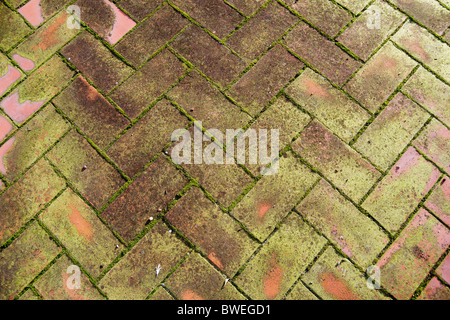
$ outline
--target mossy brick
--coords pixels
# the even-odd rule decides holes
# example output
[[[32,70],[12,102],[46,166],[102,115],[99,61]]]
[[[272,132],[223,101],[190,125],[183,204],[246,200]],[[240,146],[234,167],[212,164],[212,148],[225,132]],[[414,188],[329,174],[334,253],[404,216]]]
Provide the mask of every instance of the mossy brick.
[[[299,13],[302,17],[327,34],[332,37],[336,35],[344,26],[352,20],[352,15],[333,2],[325,0],[286,0],[285,2],[293,9]]]
[[[103,224],[92,209],[77,195],[72,190],[68,189],[61,195],[40,215],[40,219],[68,250],[73,256],[94,278],[98,277],[103,270],[123,249],[123,247],[108,228]]]
[[[0,53],[0,97],[5,93],[19,81],[23,76],[22,72],[17,68],[13,66],[6,56]]]
[[[450,300],[450,289],[446,286],[441,283],[436,277],[433,277],[427,285],[423,290],[419,297],[418,296],[417,300]]]
[[[238,223],[225,213],[221,211],[217,205],[212,202],[204,195],[200,189],[193,187],[187,194],[183,196],[169,212],[165,216],[172,225],[199,249],[203,252],[208,259],[219,269],[226,273],[231,278],[238,270],[250,257],[257,248],[258,244],[242,231]]]
[[[39,298],[31,289],[26,289],[24,293],[20,296],[19,300],[29,301],[34,300],[40,300],[40,296]]]
[[[130,118],[135,118],[139,115],[155,100],[160,96],[183,75],[186,70],[185,65],[178,60],[171,52],[165,49],[147,63],[109,95]]]
[[[223,88],[227,86],[231,81],[238,77],[240,73],[245,69],[246,64],[226,46],[218,42],[198,26],[192,24],[184,31],[179,35],[171,45],[175,50],[195,66],[209,78],[213,82]]]
[[[376,264],[380,269],[382,285],[388,291],[396,298],[402,300],[409,299],[425,278],[431,269],[450,244],[450,231],[435,218],[424,209],[421,209],[414,217],[396,240],[380,259]]]
[[[365,10],[337,39],[337,40],[343,44],[354,53],[364,60],[367,60],[371,55],[400,25],[407,17],[400,12],[396,10],[386,3],[378,0]],[[380,21],[379,28],[372,26],[373,22],[374,12],[379,12],[380,16]]]
[[[65,182],[57,176],[50,165],[45,160],[41,160],[36,164],[23,176],[0,195],[0,204],[2,208],[2,214],[0,217],[0,243],[2,244],[7,240],[35,215],[65,187]]]
[[[446,224],[450,227],[450,180],[448,177],[444,177],[439,184],[434,190],[432,194],[428,198],[424,205]]]
[[[69,0],[31,0],[24,5],[19,8],[18,11],[32,26],[37,27],[43,23],[70,2]]]
[[[263,52],[286,32],[294,23],[298,21],[298,18],[278,3],[274,1],[260,11],[242,27],[234,33],[227,40],[227,44],[233,49],[248,63],[260,56]]]
[[[450,130],[445,126],[434,118],[421,133],[416,139],[413,143],[414,146],[449,174],[450,172],[450,154],[446,151],[450,150]]]
[[[364,268],[368,267],[371,263],[388,243],[389,239],[387,236],[375,222],[361,212],[351,203],[341,195],[330,185],[324,180],[321,180],[300,204],[297,208],[301,215],[313,225],[349,257]]]
[[[116,300],[141,300],[146,298],[152,291],[173,269],[182,259],[188,253],[189,249],[174,233],[169,232],[169,228],[161,222],[158,222],[108,273],[100,280],[99,285],[101,289],[105,292],[109,299]],[[158,275],[156,275],[156,267],[161,266]]]
[[[396,48],[391,42],[387,42],[375,55],[371,57],[368,61],[345,86],[344,89],[363,106],[372,112],[378,110],[381,106],[397,88],[415,67],[418,64],[401,51]]]
[[[90,80],[101,90],[105,93],[109,92],[132,73],[133,69],[127,65],[117,57],[105,46],[91,34],[86,31],[85,30],[60,51],[66,59],[78,69],[82,72],[85,77]]]
[[[87,82],[83,77],[79,76],[59,95],[53,101],[56,107],[60,110],[84,133],[98,146],[103,149],[123,130],[131,123],[111,105],[108,100],[103,97],[98,91]]]
[[[219,38],[223,38],[236,28],[244,19],[240,14],[221,0],[173,0],[172,3],[176,6]]]
[[[407,22],[391,39],[415,58],[421,62],[448,82],[450,82],[450,68],[448,67],[450,63],[450,47],[445,43],[436,38],[425,29],[412,22]]]
[[[134,21],[124,13],[114,4],[108,0],[95,1],[83,0],[78,0],[73,4],[79,6],[81,20],[87,24],[91,28],[101,37],[113,45],[116,43],[136,25]]]
[[[119,2],[119,6],[127,11],[131,16],[140,21],[142,20],[159,7],[165,0],[122,0]]]
[[[297,103],[308,111],[320,121],[344,140],[348,142],[352,139],[370,118],[370,114],[347,96],[341,91],[333,86],[321,76],[310,69],[306,69],[285,91]]]
[[[148,223],[150,218],[155,218],[175,197],[178,192],[182,190],[187,183],[187,178],[173,165],[168,160],[164,155],[161,155],[116,199],[100,214],[102,218],[127,242],[133,240],[144,228]],[[123,212],[127,212],[126,216]]]
[[[225,133],[226,129],[238,129],[243,127],[251,120],[250,116],[240,110],[240,108],[232,104],[218,89],[213,86],[197,72],[193,71],[188,74],[180,83],[168,92],[168,96],[174,100],[178,104],[197,121],[202,121],[202,126],[206,129],[218,129]]]
[[[292,145],[293,150],[297,152],[300,156],[329,179],[332,183],[346,194],[353,200],[357,202],[363,197],[380,176],[380,174],[370,163],[331,132],[319,122],[315,120],[307,128],[298,139]]]
[[[364,209],[391,233],[396,233],[422,199],[434,185],[437,181],[440,174],[437,168],[423,158],[414,148],[410,147],[402,156],[383,179],[370,194],[362,205]]]
[[[342,86],[345,82],[357,69],[361,64],[345,52],[334,43],[309,26],[305,22],[301,22],[287,35],[284,41],[287,46],[294,52],[338,86]]]
[[[236,284],[253,299],[262,300],[275,300],[283,298],[287,291],[293,285],[300,275],[313,260],[325,244],[326,240],[320,236],[295,213],[287,218],[280,227],[278,231],[267,241],[255,257],[248,263],[243,271],[235,280]]]
[[[227,283],[224,287],[225,277],[217,271],[202,257],[197,253],[193,253],[184,261],[166,281],[165,286],[174,294],[177,299],[184,300],[244,300],[245,298],[231,283]]]
[[[3,181],[1,179],[0,182],[0,194],[6,187]]]
[[[444,259],[436,270],[436,274],[440,276],[449,286],[450,284],[450,255],[447,254],[446,258]]]
[[[97,152],[76,130],[73,130],[63,138],[47,155],[48,158],[61,172],[79,192],[99,210],[125,182],[125,181],[112,165],[111,165],[100,155]]]
[[[302,277],[302,281],[309,285],[310,288],[324,300],[385,300],[388,299],[377,290],[372,290],[367,287],[367,281],[364,275],[349,261],[336,253],[336,251],[330,245],[314,264],[308,272]]]
[[[368,5],[371,0],[337,0],[337,2],[354,13],[355,14],[359,13],[360,12]]]
[[[26,39],[10,52],[10,56],[22,67],[21,61],[25,58],[32,67],[24,66],[21,68],[28,73],[38,67],[77,34],[81,31],[77,29],[70,29],[67,24],[70,14],[63,10]]]
[[[105,299],[92,284],[87,277],[87,276],[80,271],[80,288],[73,288],[67,284],[73,285],[72,278],[75,274],[73,266],[78,267],[72,261],[68,259],[66,255],[63,255],[42,275],[33,283],[35,287],[45,300],[103,300]]]
[[[164,4],[164,6],[151,16],[136,27],[124,38],[115,46],[115,49],[129,62],[136,67],[138,67],[145,63],[157,50],[163,46],[180,32],[187,24],[189,21],[167,4]]]
[[[27,1],[25,0],[9,0],[7,1],[12,7],[16,8],[18,7],[25,2]]]
[[[149,297],[149,300],[154,301],[161,301],[168,300],[166,301],[174,300],[174,299],[164,288],[160,287]]]
[[[188,123],[188,119],[181,114],[169,101],[164,99],[160,101],[150,109],[148,113],[109,148],[107,152],[110,156],[128,176],[132,177],[137,173],[157,155],[171,140],[171,135],[174,130],[186,127]]]
[[[303,67],[303,63],[293,56],[286,50],[281,45],[277,44],[265,55],[237,82],[231,87],[228,93],[234,99],[251,114],[255,115],[261,111],[278,93]],[[269,74],[268,70],[272,71]]]
[[[70,126],[55,110],[50,104],[42,110],[24,126],[19,129],[15,134],[0,147],[0,172],[7,180],[12,181],[18,177],[42,155],[69,130]]]
[[[424,24],[428,28],[440,35],[444,33],[450,25],[450,11],[442,6],[438,1],[416,0],[392,0],[390,2],[411,16],[420,23]]]
[[[431,73],[422,67],[420,67],[402,88],[402,92],[406,94],[433,114],[448,125],[450,125],[450,109],[447,107],[449,103],[448,98],[450,95],[450,88],[445,83],[438,79]]]
[[[61,59],[56,55],[54,55],[31,75],[17,86],[12,92],[1,101],[0,105],[7,115],[17,123],[22,123],[38,110],[65,86],[69,82],[73,75],[73,73]]]
[[[352,146],[359,151],[382,170],[387,170],[393,163],[419,130],[420,130],[429,118],[429,114],[418,105],[399,92],[382,112],[375,119]]]
[[[290,292],[286,295],[285,300],[318,300],[318,299],[312,292],[307,289],[303,283],[299,281]]]
[[[0,24],[2,28],[0,35],[0,48],[4,51],[8,50],[22,39],[31,32],[31,28],[24,22],[20,15],[8,8],[4,3],[0,3]]]
[[[9,135],[15,130],[15,126],[11,123],[9,119],[5,117],[0,115],[0,143]]]
[[[233,6],[248,17],[253,15],[264,3],[264,1],[258,0],[227,0],[226,2]]]
[[[6,248],[0,253],[0,299],[5,300],[11,300],[31,281],[57,256],[61,249],[51,240],[46,232],[39,226],[37,222],[32,222],[25,231]]]
[[[278,164],[278,172],[272,175],[265,175],[256,184],[240,201],[233,209],[231,213],[235,218],[244,224],[245,227],[261,241],[264,241],[288,213],[294,208],[297,203],[314,184],[318,180],[318,176],[315,174],[290,153],[286,153],[286,157],[281,157]]]

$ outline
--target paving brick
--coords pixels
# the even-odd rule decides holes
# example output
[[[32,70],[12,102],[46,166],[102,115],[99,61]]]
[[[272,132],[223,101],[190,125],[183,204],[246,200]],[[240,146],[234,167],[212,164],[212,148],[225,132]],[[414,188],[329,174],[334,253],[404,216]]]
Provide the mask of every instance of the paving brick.
[[[289,212],[294,208],[296,204],[307,191],[317,181],[318,176],[313,173],[289,152],[286,157],[282,157],[279,161],[279,168],[277,174],[263,176],[261,180],[244,196],[232,211],[231,214],[240,221],[261,241],[267,238],[274,229]]]
[[[0,173],[10,181],[14,180],[18,177],[31,165],[47,150],[67,132],[70,127],[55,110],[52,105],[48,105],[33,118],[24,126],[20,129],[7,141],[0,148]]]
[[[374,113],[388,98],[396,89],[405,78],[406,78],[416,65],[414,61],[405,54],[396,48],[392,43],[388,42],[373,56],[370,59],[343,88],[365,107]]]
[[[32,26],[37,27],[52,16],[62,8],[71,1],[68,0],[31,0],[17,10]]]
[[[84,31],[60,51],[64,56],[84,74],[86,78],[90,80],[101,90],[106,93],[110,92],[117,84],[127,78],[132,72],[132,68],[128,66],[120,60],[111,52],[100,41],[95,39],[90,33]]]
[[[301,21],[287,36],[285,40],[286,45],[303,59],[336,84],[341,87],[345,82],[357,69],[362,64],[355,60],[341,49],[334,43],[323,36],[305,23]]]
[[[41,270],[55,258],[60,250],[39,225],[34,221],[14,242],[0,253],[0,299],[5,300],[11,300],[32,280],[38,275]]]
[[[197,121],[201,121],[204,128],[208,129],[217,128],[223,132],[227,129],[238,129],[244,127],[252,118],[243,112],[236,106],[231,103],[223,94],[204,79],[199,73],[194,71],[190,73],[175,87],[167,94]]]
[[[425,203],[425,206],[438,216],[440,219],[450,227],[450,181],[448,177],[444,177],[440,183],[430,196]]]
[[[174,233],[169,233],[169,229],[163,223],[159,222],[107,273],[99,282],[100,287],[107,295],[109,299],[141,300],[146,298],[152,291],[171,271],[189,251],[188,247],[184,245],[182,241],[178,239]],[[159,274],[156,276],[155,270],[159,265],[161,268]]]
[[[237,25],[245,19],[237,12],[221,0],[172,0],[173,4],[209,30],[214,34],[220,38],[223,38],[231,32]]]
[[[427,156],[434,162],[448,173],[450,173],[450,155],[446,152],[442,152],[445,150],[450,150],[450,133],[449,129],[442,124],[438,120],[433,119],[421,133],[419,137],[415,140],[413,144],[422,152]]]
[[[47,155],[48,159],[54,163],[62,173],[75,187],[79,191],[99,210],[125,182],[118,172],[98,154],[86,140],[73,129],[69,134],[64,137]]]
[[[368,5],[371,0],[337,0],[338,3],[350,10],[354,13],[356,14],[360,12]]]
[[[382,180],[364,202],[362,206],[391,233],[395,233],[413,211],[422,199],[437,181],[439,177],[439,171],[432,164],[428,162],[418,153],[411,146],[402,156],[389,172],[387,176]]]
[[[370,118],[370,114],[361,107],[342,92],[334,87],[325,79],[310,69],[307,69],[284,91],[299,104],[344,140],[348,142],[353,138]]]
[[[9,0],[8,2],[12,7],[17,8],[17,7],[27,1],[25,0]]]
[[[285,2],[293,9],[295,10],[303,17],[311,23],[326,33],[330,36],[335,36],[347,23],[351,21],[352,17],[349,13],[331,1],[323,0],[286,0]]]
[[[45,160],[40,160],[37,164],[32,167],[27,173],[0,195],[0,203],[2,208],[2,214],[0,217],[0,243],[2,244],[7,240],[35,215],[63,189],[65,182],[57,176],[50,165]]]
[[[57,108],[61,110],[66,116],[74,122],[76,126],[98,145],[102,150],[124,129],[131,123],[122,115],[93,87],[82,77],[78,76],[75,81],[58,96],[53,101]]]
[[[135,118],[157,98],[162,94],[182,76],[185,71],[185,65],[180,62],[172,53],[165,49],[141,68],[109,95],[129,117]]]
[[[166,290],[161,287],[159,287],[156,291],[156,292],[151,295],[149,299],[150,300],[158,301],[165,300],[169,300],[167,301],[174,300],[174,299]]]
[[[258,0],[227,0],[226,2],[230,4],[247,16],[250,16],[254,14],[264,3],[264,1]]]
[[[450,255],[447,255],[445,259],[444,259],[436,270],[436,274],[440,276],[447,284],[450,284]]]
[[[262,54],[271,45],[284,34],[283,33],[296,22],[298,21],[298,17],[290,13],[287,9],[283,7],[275,1],[260,11],[242,27],[229,38],[227,39],[227,43],[248,63],[250,62]]]
[[[398,299],[409,299],[433,266],[444,252],[450,243],[450,231],[429,213],[422,209],[416,215],[399,237],[378,262],[376,266],[379,266],[382,277],[382,286],[385,288]]]
[[[100,221],[94,211],[85,203],[74,192],[69,189],[56,199],[40,216],[43,222],[68,250],[94,278],[98,277],[102,271],[123,249],[123,247],[108,228]]]
[[[0,116],[0,142],[2,142],[7,136],[13,132],[15,128],[13,124],[7,118],[3,116]]]
[[[191,241],[207,256],[207,258],[221,270],[232,277],[258,247],[257,243],[249,238],[244,232],[240,232],[240,225],[229,216],[221,211],[218,206],[213,203],[204,195],[200,189],[194,187],[176,203],[166,216],[169,222],[176,227],[178,231]]]
[[[354,53],[364,60],[367,60],[370,56],[400,25],[407,17],[384,2],[380,1],[376,1],[353,22],[337,39],[338,41],[342,43]],[[375,27],[372,27],[374,13],[375,9],[380,15],[380,21],[379,28]]]
[[[124,9],[133,16],[136,20],[142,20],[159,7],[165,0],[121,0],[119,3],[120,7]]]
[[[0,34],[0,49],[6,51],[8,50],[28,34],[30,33],[31,29],[23,20],[19,15],[7,7],[4,3],[0,3],[0,24],[2,27],[2,31]]]
[[[28,73],[39,66],[76,35],[80,31],[77,29],[72,29],[68,28],[67,20],[71,16],[64,10],[54,17],[30,36],[10,53],[11,57],[22,66],[21,61],[25,58],[27,62],[32,64],[33,68],[28,68],[26,65],[21,68]]]
[[[233,85],[229,91],[230,96],[232,97],[254,116],[264,108],[271,99],[275,97],[280,90],[299,72],[303,65],[300,61],[290,54],[280,45],[276,45],[265,55],[258,62],[255,66],[251,69],[237,82]],[[267,74],[267,70],[272,70],[271,74]]]
[[[286,297],[285,300],[318,300],[318,298],[310,291],[300,282],[298,282],[292,290]]]
[[[214,39],[198,26],[190,25],[189,28],[179,35],[171,45],[178,53],[182,55],[194,65],[214,82],[222,87],[226,87],[230,82],[238,76],[240,72],[244,70],[245,64],[238,56],[233,54],[227,47]]]
[[[392,38],[392,40],[418,60],[435,72],[448,82],[450,82],[450,70],[449,66],[450,62],[450,48],[446,43],[442,42],[436,38],[425,29],[411,22],[407,22]]]
[[[151,218],[155,217],[159,214],[159,210],[163,210],[175,197],[178,192],[187,184],[187,180],[180,171],[177,170],[174,165],[170,164],[165,156],[161,156],[150,165],[130,186],[101,213],[101,217],[127,242],[133,240],[144,228]],[[122,214],[127,211],[126,215]]]
[[[45,104],[69,82],[73,75],[73,73],[58,56],[53,56],[30,76],[24,81],[19,84],[14,91],[13,91],[1,101],[0,105],[7,114],[17,123],[22,123]]]
[[[383,170],[387,170],[393,163],[398,156],[422,127],[429,118],[429,114],[420,107],[405,96],[399,92],[381,113],[368,127],[353,146],[357,150],[369,158],[369,160]]]
[[[218,272],[210,265],[199,254],[195,253],[189,256],[175,272],[171,275],[166,284],[167,288],[180,300],[244,300],[245,298],[234,286],[230,284],[223,286],[226,278]]]
[[[0,97],[6,92],[13,86],[21,79],[23,75],[19,69],[13,66],[6,56],[0,53]]]
[[[450,11],[442,6],[438,1],[414,0],[392,0],[391,3],[397,6],[415,19],[419,22],[423,24],[433,31],[440,35],[444,33],[450,25]]]
[[[362,273],[347,260],[337,254],[333,248],[329,247],[314,264],[310,270],[301,279],[306,283],[324,300],[383,300],[388,299],[377,290],[371,290],[367,287],[367,283],[363,273]]]
[[[293,150],[297,152],[303,158],[314,167],[324,174],[334,185],[340,189],[356,202],[365,194],[376,181],[380,175],[372,166],[355,151],[334,135],[319,122],[314,121],[292,145]]]
[[[172,106],[168,100],[162,100],[151,108],[149,112],[117,141],[112,146],[107,152],[110,156],[126,174],[132,177],[148,163],[158,153],[171,141],[171,135],[174,130],[184,128],[188,123],[188,119],[183,116],[176,108]],[[152,139],[147,138],[152,136]]]
[[[305,223],[297,214],[291,214],[284,222],[279,229],[265,244],[259,252],[247,265],[241,274],[236,278],[235,283],[248,294],[251,298],[260,300],[265,299],[279,299],[283,297],[307,266],[319,252],[326,242],[324,238],[315,233],[312,228]]]
[[[63,255],[33,284],[45,300],[103,300],[105,299],[91,283],[87,277],[81,272],[80,275],[80,288],[72,288],[67,284],[72,284],[70,276],[74,275],[74,271],[68,268],[75,265],[68,259],[66,255]]]
[[[31,300],[40,300],[40,298],[30,289],[26,289],[26,291],[20,296],[19,300],[26,300],[24,301]]]
[[[433,277],[432,279],[427,285],[424,289],[421,294],[418,298],[418,300],[450,300],[450,289],[442,284],[436,277]]]
[[[370,264],[388,243],[389,239],[385,233],[368,217],[361,213],[358,209],[335,190],[324,180],[322,180],[300,204],[297,209],[300,213],[322,233],[336,245],[349,257],[364,268],[368,267]]]
[[[128,61],[136,67],[138,67],[145,63],[153,54],[181,31],[187,25],[187,20],[168,5],[166,4],[154,14],[140,24],[121,41],[115,47],[118,52]],[[150,37],[147,35],[153,35]]]
[[[450,109],[446,107],[448,104],[448,98],[450,95],[450,88],[432,74],[421,67],[420,67],[402,88],[402,91],[424,107],[448,125],[450,125]]]

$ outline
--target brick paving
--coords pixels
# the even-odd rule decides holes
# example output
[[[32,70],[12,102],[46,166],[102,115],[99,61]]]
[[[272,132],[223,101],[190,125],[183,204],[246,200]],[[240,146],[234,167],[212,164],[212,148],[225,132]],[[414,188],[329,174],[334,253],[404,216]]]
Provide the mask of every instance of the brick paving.
[[[183,299],[285,299],[289,300],[344,299],[397,299],[450,300],[450,2],[445,0],[104,0],[0,0],[0,299],[139,299],[160,300]],[[247,162],[222,164],[177,163],[171,154],[179,146],[171,135],[177,128],[202,137],[202,145],[230,151],[218,135],[229,129],[280,129],[278,173],[263,176],[264,164]],[[200,128],[216,139],[212,144],[201,132]],[[79,286],[72,285],[79,269]],[[74,14],[80,9],[80,25]]]

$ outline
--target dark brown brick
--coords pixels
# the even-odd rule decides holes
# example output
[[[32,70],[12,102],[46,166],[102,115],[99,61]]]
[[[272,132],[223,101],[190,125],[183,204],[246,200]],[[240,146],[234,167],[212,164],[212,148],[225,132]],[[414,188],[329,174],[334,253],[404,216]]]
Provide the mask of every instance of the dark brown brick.
[[[159,7],[165,0],[120,0],[119,5],[134,17],[138,20],[142,20],[151,13]]]

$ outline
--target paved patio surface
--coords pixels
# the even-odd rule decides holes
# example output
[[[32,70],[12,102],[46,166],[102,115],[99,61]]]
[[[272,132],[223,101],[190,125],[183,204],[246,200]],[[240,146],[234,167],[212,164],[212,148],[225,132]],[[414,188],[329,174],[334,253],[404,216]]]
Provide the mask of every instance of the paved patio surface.
[[[450,299],[450,0],[113,0],[0,0],[0,299],[309,299]],[[205,154],[222,154],[226,130],[242,129],[259,133],[269,130],[270,141],[275,141],[274,130],[280,130],[275,174],[267,174],[266,163],[250,163],[252,148],[246,148],[246,161],[239,163],[235,154],[227,164],[179,163],[173,156],[184,140],[172,137],[173,132],[198,135]],[[207,134],[215,137],[215,144],[207,140]],[[205,135],[196,129],[200,122]]]

